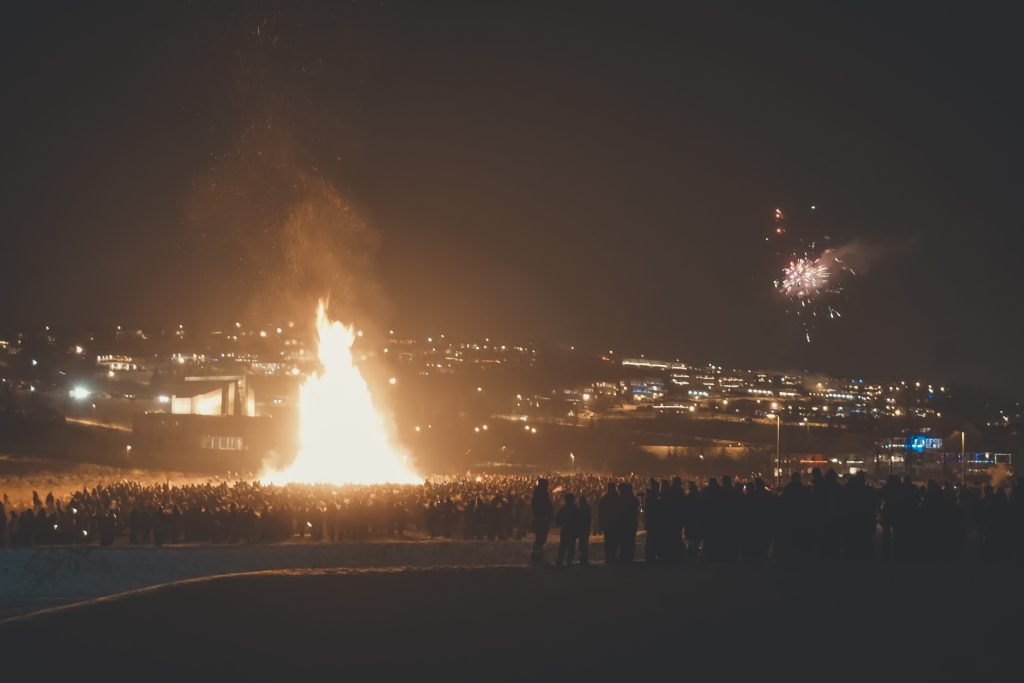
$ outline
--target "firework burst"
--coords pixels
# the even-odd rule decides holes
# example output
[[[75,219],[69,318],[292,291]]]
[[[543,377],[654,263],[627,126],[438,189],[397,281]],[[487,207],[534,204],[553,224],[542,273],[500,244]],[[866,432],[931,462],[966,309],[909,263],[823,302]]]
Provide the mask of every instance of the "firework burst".
[[[788,311],[801,321],[805,339],[810,342],[815,322],[821,318],[835,319],[841,317],[838,306],[843,296],[843,279],[846,274],[855,275],[853,269],[840,257],[843,250],[828,249],[818,250],[813,242],[808,244],[801,241],[790,242],[791,249],[785,249],[785,239],[778,243],[778,252],[788,263],[783,267],[780,277],[774,281],[774,287],[786,299]],[[787,232],[780,209],[775,211],[776,227],[775,236],[784,237]]]
[[[820,293],[823,288],[828,286],[830,278],[829,266],[820,259],[801,257],[790,262],[783,270],[783,277],[777,284],[777,288],[784,294],[801,300],[812,297]]]

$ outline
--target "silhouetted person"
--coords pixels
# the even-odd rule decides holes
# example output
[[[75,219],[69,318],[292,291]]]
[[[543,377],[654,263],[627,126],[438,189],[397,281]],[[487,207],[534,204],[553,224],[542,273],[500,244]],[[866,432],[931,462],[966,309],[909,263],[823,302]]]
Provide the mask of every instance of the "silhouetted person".
[[[636,538],[639,520],[639,501],[633,492],[631,483],[626,482],[619,485],[619,490],[622,531],[621,540],[620,561],[624,563],[633,563],[635,555]]]
[[[590,505],[585,496],[581,495],[579,501],[579,526],[577,540],[579,551],[579,565],[584,566],[589,565],[589,540],[592,522],[592,514]]]
[[[140,514],[138,510],[133,507],[129,515],[128,523],[129,529],[129,543],[134,545],[138,542],[141,524]]]
[[[179,508],[177,504],[172,506],[172,510],[170,516],[170,542],[174,544],[178,543],[180,539],[181,520],[182,516]]]
[[[1011,535],[1009,511],[1009,501],[1003,489],[993,490],[992,486],[986,486],[985,507],[985,531],[983,541],[983,558],[990,562],[1003,562],[1010,558]]]
[[[531,510],[533,531],[535,538],[530,562],[543,563],[543,552],[553,515],[553,507],[548,490],[548,480],[541,478],[534,489],[531,500]]]
[[[700,504],[702,512],[703,535],[702,550],[702,558],[709,560],[723,560],[723,513],[724,503],[721,488],[716,477],[710,477],[700,496]]]
[[[1016,479],[1009,502],[1009,523],[1012,546],[1012,560],[1019,565],[1024,565],[1024,475]]]
[[[702,499],[702,493],[695,481],[688,481],[684,516],[685,522],[685,534],[684,551],[695,558],[700,556],[700,552],[703,541],[703,529],[704,515]]]
[[[662,506],[664,519],[663,553],[665,559],[671,562],[677,562],[682,560],[684,551],[683,540],[683,531],[686,521],[686,497],[682,484],[682,480],[675,476],[669,486],[663,486]]]
[[[843,490],[842,501],[842,521],[843,555],[849,561],[856,563],[867,563],[873,558],[875,532],[877,524],[875,491],[867,486],[863,472],[859,472],[852,477]]]
[[[935,480],[931,479],[927,482],[924,495],[921,501],[919,526],[920,552],[919,559],[933,562],[938,560],[947,554],[943,545],[951,538],[950,524],[951,520],[946,507],[946,497]]]
[[[919,513],[920,499],[920,493],[912,480],[910,474],[904,476],[898,494],[897,515],[898,519],[897,523],[894,549],[896,558],[902,561],[915,560],[920,554],[920,517]]]
[[[815,522],[812,518],[815,510],[811,491],[801,482],[800,472],[793,472],[789,483],[784,487],[780,497],[775,549],[777,558],[789,561],[804,561],[809,560],[816,545]]]
[[[580,527],[581,521],[580,510],[576,503],[574,494],[566,493],[564,503],[556,517],[556,523],[560,528],[560,539],[556,562],[556,566],[560,567],[573,564],[576,543],[580,533]]]
[[[764,481],[758,477],[741,497],[740,518],[741,552],[744,560],[750,562],[762,562],[767,560],[772,537],[772,530],[774,514],[774,499],[766,493]]]
[[[645,562],[657,562],[661,557],[663,518],[659,483],[656,479],[650,478],[649,487],[645,493],[644,500],[644,518],[646,534],[645,545]]]
[[[897,475],[890,474],[879,492],[881,503],[880,519],[882,528],[882,557],[889,560],[893,555],[893,541],[897,521],[900,515],[900,483]]]
[[[722,559],[731,562],[737,560],[740,547],[740,492],[733,483],[731,476],[725,474],[722,478],[721,493],[722,497],[720,513],[721,517],[720,522]]]
[[[165,532],[165,516],[162,508],[154,511],[151,519],[152,525],[152,534],[154,546],[162,546],[163,544]]]
[[[841,501],[842,489],[839,483],[837,474],[833,468],[829,468],[822,478],[817,480],[814,489],[817,500],[816,508],[820,517],[820,523],[818,540],[820,557],[826,560],[835,560],[839,558],[842,539],[841,532],[842,528],[841,519]]]
[[[612,564],[618,561],[621,547],[621,524],[620,499],[616,491],[616,484],[610,481],[607,485],[607,491],[601,498],[598,505],[598,523],[604,538],[604,552],[606,564]]]
[[[109,546],[113,544],[116,536],[116,521],[112,512],[107,512],[100,520],[100,546]]]

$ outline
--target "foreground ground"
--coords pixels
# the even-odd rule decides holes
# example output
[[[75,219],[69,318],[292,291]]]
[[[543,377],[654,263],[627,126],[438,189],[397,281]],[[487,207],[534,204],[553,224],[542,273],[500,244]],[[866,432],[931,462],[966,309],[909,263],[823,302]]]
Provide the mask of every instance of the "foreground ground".
[[[530,555],[529,541],[466,541],[407,537],[333,543],[297,542],[266,544],[212,544],[165,546],[48,546],[0,548],[0,619],[41,609],[146,587],[195,578],[259,571],[300,569],[523,565]],[[598,546],[595,557],[602,557]]]
[[[188,680],[295,680],[319,673],[315,680],[340,680],[370,673],[380,680],[551,680],[568,673],[575,678],[647,680],[653,676],[690,680],[985,680],[1019,680],[1021,594],[1018,573],[970,566],[941,569],[880,567],[859,571],[830,566],[800,567],[717,566],[710,564],[671,569],[646,567],[549,569],[511,568],[371,570],[315,570],[246,574],[184,582],[0,622],[0,639],[5,649],[3,674],[33,673],[51,681],[70,675],[76,680],[145,678]]]

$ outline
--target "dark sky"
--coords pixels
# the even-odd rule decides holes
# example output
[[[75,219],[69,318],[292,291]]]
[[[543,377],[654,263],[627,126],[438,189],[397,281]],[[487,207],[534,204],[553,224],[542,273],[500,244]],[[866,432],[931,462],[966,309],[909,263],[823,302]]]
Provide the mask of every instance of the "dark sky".
[[[305,315],[264,304],[282,291],[342,285],[359,316],[419,333],[487,334],[751,366],[787,367],[1013,388],[1024,376],[1019,360],[1022,68],[1017,16],[965,5],[954,11],[923,4],[912,10],[865,4],[708,3],[705,8],[655,7],[653,3],[385,3],[307,3],[22,3],[8,10],[4,51],[3,259],[0,321],[5,327],[46,322],[70,325],[212,323],[247,315]],[[764,242],[776,206],[785,209],[793,230],[866,244],[881,255],[849,284],[841,320],[818,326],[809,345],[771,284],[780,262]],[[340,281],[319,270],[345,269]]]

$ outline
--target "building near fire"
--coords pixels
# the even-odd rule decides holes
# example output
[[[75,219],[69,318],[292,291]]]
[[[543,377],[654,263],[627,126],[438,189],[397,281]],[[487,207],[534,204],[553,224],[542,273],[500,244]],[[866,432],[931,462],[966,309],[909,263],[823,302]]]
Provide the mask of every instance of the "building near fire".
[[[132,456],[150,465],[200,472],[214,471],[255,472],[260,470],[263,462],[276,453],[287,453],[294,450],[294,430],[286,425],[290,420],[256,415],[256,397],[247,375],[235,375],[185,377],[180,382],[166,387],[170,412],[153,412],[140,415],[134,421]]]
[[[218,416],[189,414],[147,413],[137,417],[133,426],[131,457],[147,465],[192,472],[258,472],[265,461],[275,453],[288,452],[287,429],[281,428],[280,421],[270,417]]]
[[[248,382],[247,377],[243,375],[186,377],[170,396],[171,413],[179,415],[234,416],[255,417],[255,394]]]

